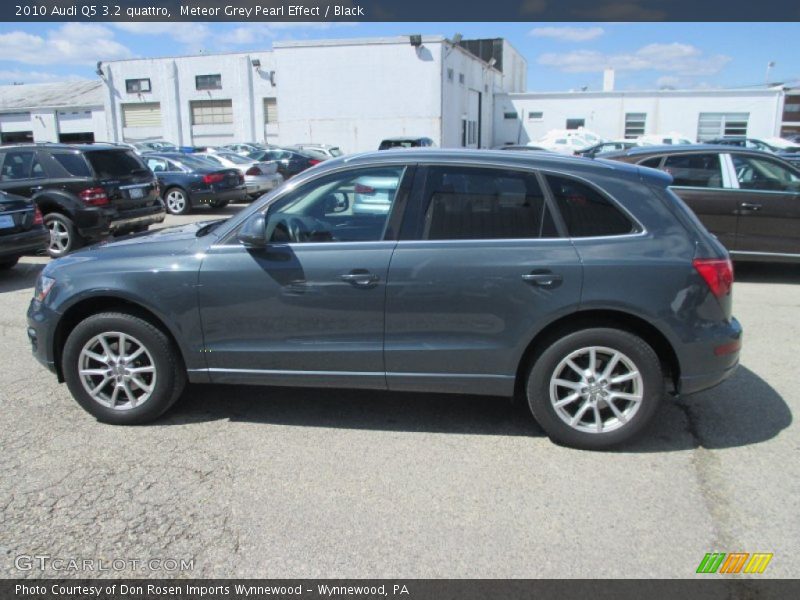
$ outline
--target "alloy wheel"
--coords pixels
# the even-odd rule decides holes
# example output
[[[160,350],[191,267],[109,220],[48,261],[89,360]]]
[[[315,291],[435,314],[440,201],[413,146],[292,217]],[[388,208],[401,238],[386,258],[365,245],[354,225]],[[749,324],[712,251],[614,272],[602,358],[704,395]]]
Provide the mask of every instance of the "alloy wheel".
[[[70,238],[69,231],[65,224],[59,219],[54,219],[49,221],[47,225],[50,235],[49,249],[54,254],[62,254],[66,252],[69,246]]]
[[[171,190],[167,195],[166,200],[169,211],[174,214],[182,213],[186,207],[186,198],[183,192],[179,190]]]

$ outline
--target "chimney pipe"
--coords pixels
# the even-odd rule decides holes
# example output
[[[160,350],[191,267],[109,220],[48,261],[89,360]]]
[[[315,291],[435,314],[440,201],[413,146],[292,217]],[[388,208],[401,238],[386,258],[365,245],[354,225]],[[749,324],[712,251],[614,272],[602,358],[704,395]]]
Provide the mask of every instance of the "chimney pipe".
[[[603,91],[609,92],[614,90],[615,78],[615,70],[611,68],[605,68],[603,76]]]

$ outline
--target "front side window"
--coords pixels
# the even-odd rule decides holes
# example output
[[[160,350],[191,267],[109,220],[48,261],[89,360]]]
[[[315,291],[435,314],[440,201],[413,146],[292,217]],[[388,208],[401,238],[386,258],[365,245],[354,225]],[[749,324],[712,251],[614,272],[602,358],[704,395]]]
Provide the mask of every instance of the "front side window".
[[[337,173],[315,180],[282,198],[270,207],[267,214],[267,239],[274,243],[291,243],[380,241],[384,238],[389,219],[405,169],[404,167],[392,166],[350,170],[345,173]]]
[[[732,155],[733,163],[740,189],[788,192],[800,192],[800,177],[794,172],[776,162],[754,157],[738,155]]]
[[[553,219],[550,214],[537,178],[533,173],[510,170],[463,167],[434,167],[429,170],[425,195],[427,203],[423,233],[423,239],[434,240],[495,239],[524,239],[558,237]]]
[[[667,157],[662,168],[673,176],[673,185],[687,187],[722,188],[722,178],[719,154],[682,154]]]
[[[591,237],[624,235],[636,232],[636,228],[629,218],[612,202],[598,191],[583,182],[560,176],[548,175],[546,179],[568,231],[570,237]]]

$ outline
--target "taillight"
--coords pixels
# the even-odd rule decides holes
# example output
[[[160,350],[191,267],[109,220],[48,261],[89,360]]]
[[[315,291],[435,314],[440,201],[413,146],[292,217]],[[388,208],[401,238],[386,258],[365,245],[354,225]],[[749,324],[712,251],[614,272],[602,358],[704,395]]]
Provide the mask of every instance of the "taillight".
[[[43,224],[43,216],[40,210],[37,205],[37,207],[34,207],[34,214],[33,225],[39,225]]]
[[[225,176],[220,173],[213,173],[211,174],[203,175],[202,179],[203,183],[208,184],[218,183],[224,180]]]
[[[258,176],[263,174],[261,170],[258,167],[254,166],[246,170],[245,174],[249,176]]]
[[[86,189],[80,192],[79,196],[84,203],[90,206],[101,206],[109,204],[109,199],[104,189],[100,187],[95,187]]]
[[[366,195],[375,193],[375,188],[368,186],[360,184],[355,184],[354,189],[355,193]]]
[[[322,162],[322,160],[312,158],[308,160],[309,165],[312,166],[316,165]]]
[[[713,295],[718,298],[730,294],[734,280],[733,267],[730,259],[693,259],[693,266],[704,279]]]

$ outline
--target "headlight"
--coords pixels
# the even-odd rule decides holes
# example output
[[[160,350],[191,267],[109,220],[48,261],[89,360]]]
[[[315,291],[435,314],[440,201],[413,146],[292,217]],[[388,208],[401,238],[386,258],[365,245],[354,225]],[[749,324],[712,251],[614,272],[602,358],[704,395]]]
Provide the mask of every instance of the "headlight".
[[[34,292],[34,299],[39,302],[42,302],[48,295],[56,280],[53,278],[42,275],[37,280]]]

